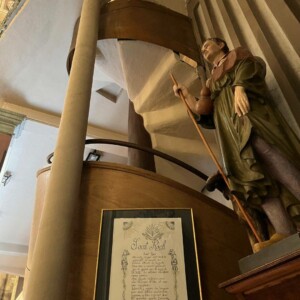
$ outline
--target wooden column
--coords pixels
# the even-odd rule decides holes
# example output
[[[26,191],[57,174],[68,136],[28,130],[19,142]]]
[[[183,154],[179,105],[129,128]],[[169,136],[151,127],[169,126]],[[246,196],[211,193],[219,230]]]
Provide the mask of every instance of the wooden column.
[[[100,0],[84,0],[73,63],[63,112],[48,186],[45,197],[45,204],[34,250],[32,265],[25,297],[26,300],[62,300],[66,298],[67,285],[74,215],[78,204],[78,197],[81,177],[83,152],[86,133],[93,74],[100,9]]]
[[[143,119],[140,115],[135,112],[134,107],[132,101],[129,101],[128,127],[128,141],[134,143],[147,147],[152,148],[152,144],[150,135],[146,130],[143,123]],[[156,171],[155,166],[154,156],[145,152],[128,148],[128,165],[138,167],[143,169],[155,172]]]

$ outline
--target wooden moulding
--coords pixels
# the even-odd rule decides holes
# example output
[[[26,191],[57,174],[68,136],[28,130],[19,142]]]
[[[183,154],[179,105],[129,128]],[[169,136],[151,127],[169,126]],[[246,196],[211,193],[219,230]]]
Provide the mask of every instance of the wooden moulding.
[[[120,39],[139,40],[159,45],[183,54],[200,63],[200,56],[199,51],[194,34],[191,19],[179,13],[157,4],[145,1],[134,0],[126,1],[121,0],[108,3],[102,7],[100,14],[100,22],[98,40],[113,38]]]
[[[251,250],[245,230],[240,224],[234,212],[213,200],[175,181],[146,170],[119,164],[99,162],[85,162],[82,175],[79,210],[74,218],[74,228],[73,249],[71,254],[71,261],[67,299],[77,300],[93,300],[94,294],[97,263],[101,214],[101,209],[125,209],[136,208],[140,209],[153,208],[192,208],[193,211],[203,299],[208,300],[230,300],[233,296],[218,288],[218,284],[238,274],[238,259],[250,254]],[[37,183],[37,202],[43,201],[50,168],[39,171]],[[42,208],[38,208],[41,213]],[[35,224],[39,224],[38,219]],[[31,246],[31,251],[35,247]]]
[[[279,259],[277,259],[273,262],[263,265],[253,270],[233,278],[219,285],[220,288],[224,288],[230,294],[235,295],[237,299],[252,300],[279,299],[290,300],[299,299],[300,273],[300,249]]]
[[[5,134],[0,132],[0,172],[4,163],[7,152],[11,141],[12,136],[11,135]]]

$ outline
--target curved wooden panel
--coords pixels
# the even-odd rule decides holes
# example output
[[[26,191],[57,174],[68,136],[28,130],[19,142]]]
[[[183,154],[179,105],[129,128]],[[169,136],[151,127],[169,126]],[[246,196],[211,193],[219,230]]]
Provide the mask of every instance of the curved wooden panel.
[[[236,216],[232,211],[203,195],[183,185],[151,172],[136,168],[117,164],[88,162],[84,164],[80,198],[80,207],[77,215],[74,219],[74,237],[73,250],[70,254],[72,263],[69,278],[68,295],[67,299],[77,300],[92,300],[95,282],[100,224],[101,209],[144,208],[193,208],[195,227],[203,295],[203,299],[224,300],[233,298],[218,288],[218,284],[225,280],[238,274],[238,259],[250,254],[251,250],[245,231],[239,223]],[[43,202],[45,189],[50,169],[46,168],[39,172],[37,186],[37,202]],[[36,212],[35,214],[35,224],[39,224]],[[42,208],[37,204],[37,209],[42,213]],[[34,249],[32,243],[30,252]],[[30,237],[33,242],[35,237]]]
[[[199,51],[194,34],[191,19],[185,16],[160,5],[151,2],[136,0],[125,1],[120,0],[108,3],[102,7],[100,15],[99,33],[98,38],[103,39],[113,38],[122,39],[139,40],[159,45],[183,54],[200,63],[200,56]]]

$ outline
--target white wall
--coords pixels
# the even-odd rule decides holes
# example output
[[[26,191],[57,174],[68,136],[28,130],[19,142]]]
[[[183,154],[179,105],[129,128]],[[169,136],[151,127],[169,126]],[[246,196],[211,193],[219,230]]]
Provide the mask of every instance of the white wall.
[[[6,186],[0,185],[0,271],[22,275],[25,267],[28,244],[35,197],[35,190],[36,172],[41,168],[46,165],[46,158],[48,154],[52,152],[54,147],[57,133],[57,128],[52,127],[27,120],[19,137],[13,139],[9,150],[9,154],[6,159],[5,170],[11,171],[12,177]]]

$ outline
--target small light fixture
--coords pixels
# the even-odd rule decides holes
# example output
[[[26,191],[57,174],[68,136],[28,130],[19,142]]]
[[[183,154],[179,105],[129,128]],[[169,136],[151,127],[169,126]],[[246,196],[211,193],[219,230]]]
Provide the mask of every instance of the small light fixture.
[[[3,176],[1,182],[3,185],[3,186],[7,186],[6,185],[10,180],[12,176],[11,172],[10,171],[6,171]]]
[[[97,151],[96,149],[94,150],[88,154],[87,159],[86,157],[86,161],[99,161],[102,155],[103,154],[99,151]]]

